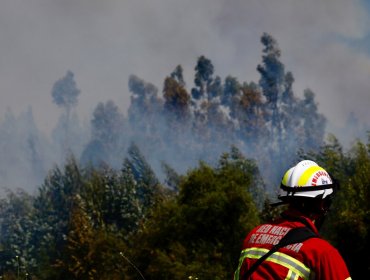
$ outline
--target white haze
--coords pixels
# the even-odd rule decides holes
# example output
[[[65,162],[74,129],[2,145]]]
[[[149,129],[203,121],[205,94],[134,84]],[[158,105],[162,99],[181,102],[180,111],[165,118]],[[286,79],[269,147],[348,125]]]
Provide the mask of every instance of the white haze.
[[[51,91],[53,84],[70,70],[74,73],[78,87],[81,91],[77,113],[81,120],[88,123],[97,104],[111,99],[125,112],[130,104],[130,95],[127,84],[129,75],[133,74],[157,86],[161,92],[164,79],[179,64],[183,65],[187,88],[192,88],[194,68],[197,58],[202,55],[210,59],[215,67],[215,74],[224,79],[228,74],[237,77],[240,82],[259,81],[256,67],[261,61],[262,46],[259,39],[264,31],[270,34],[277,40],[282,52],[281,59],[288,71],[292,71],[295,78],[294,93],[301,97],[305,88],[310,88],[316,93],[319,109],[329,120],[328,132],[335,132],[345,142],[357,136],[347,125],[348,116],[353,112],[363,132],[370,127],[370,94],[369,90],[370,58],[370,48],[366,41],[369,37],[369,8],[366,1],[326,0],[248,0],[88,0],[1,0],[0,5],[0,123],[5,119],[5,112],[9,107],[16,116],[26,112],[30,105],[38,128],[48,137],[56,126],[61,113],[60,109],[52,102]]]

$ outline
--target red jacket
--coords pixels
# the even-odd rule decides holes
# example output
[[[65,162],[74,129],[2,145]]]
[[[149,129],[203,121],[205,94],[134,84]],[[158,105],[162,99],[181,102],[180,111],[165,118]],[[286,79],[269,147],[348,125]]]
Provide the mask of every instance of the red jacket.
[[[296,280],[301,279],[332,280],[349,280],[351,278],[345,263],[338,251],[333,246],[323,239],[314,237],[302,242],[286,246],[266,259],[253,273],[249,279],[257,280],[280,279],[292,279]],[[314,232],[318,235],[318,230],[310,220],[304,217],[299,217],[307,222],[306,223],[294,219],[295,215],[291,212],[286,211],[283,219],[273,223],[260,225],[252,230],[245,239],[237,270],[235,271],[234,280],[246,280],[244,274],[251,266],[254,262],[272,248],[291,228],[309,225]]]

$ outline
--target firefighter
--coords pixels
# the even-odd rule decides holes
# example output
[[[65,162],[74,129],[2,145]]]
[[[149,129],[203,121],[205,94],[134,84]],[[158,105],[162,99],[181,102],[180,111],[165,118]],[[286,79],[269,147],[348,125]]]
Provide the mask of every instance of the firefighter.
[[[338,186],[337,182],[321,167],[316,163],[310,160],[303,160],[286,172],[282,180],[278,197],[280,201],[275,204],[283,204],[287,206],[278,219],[270,223],[257,226],[245,238],[238,266],[234,274],[234,280],[257,279],[287,279],[346,280],[351,279],[349,272],[345,263],[339,252],[328,242],[320,237],[318,231],[330,206],[332,197]],[[264,260],[257,266],[256,261],[270,251],[292,229],[298,227],[307,229],[314,235],[300,242],[291,244],[278,249]]]

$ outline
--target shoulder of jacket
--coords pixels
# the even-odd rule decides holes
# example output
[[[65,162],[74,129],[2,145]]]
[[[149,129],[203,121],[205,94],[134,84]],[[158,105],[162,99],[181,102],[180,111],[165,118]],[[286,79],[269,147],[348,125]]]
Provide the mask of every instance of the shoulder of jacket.
[[[338,251],[330,242],[323,238],[318,236],[319,237],[314,237],[304,241],[304,246],[306,250],[315,251],[319,254],[325,255],[338,254]]]

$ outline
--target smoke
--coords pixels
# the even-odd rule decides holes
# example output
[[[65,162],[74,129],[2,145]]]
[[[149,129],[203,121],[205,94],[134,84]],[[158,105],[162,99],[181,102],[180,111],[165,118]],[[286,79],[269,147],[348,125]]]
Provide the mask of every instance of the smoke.
[[[9,106],[17,113],[25,110],[29,104],[33,107],[36,121],[43,131],[51,132],[58,118],[58,113],[50,102],[50,90],[55,79],[62,76],[68,68],[76,74],[83,93],[78,114],[84,119],[89,119],[95,104],[111,99],[127,109],[129,100],[126,82],[132,72],[161,88],[163,79],[178,63],[183,65],[186,79],[191,79],[194,59],[203,54],[212,59],[221,76],[232,74],[242,80],[256,80],[255,68],[260,58],[259,36],[264,32],[273,34],[281,46],[286,64],[295,75],[295,90],[302,93],[306,86],[317,92],[319,101],[333,124],[337,126],[343,125],[349,113],[355,111],[360,120],[370,120],[366,104],[370,104],[367,92],[368,53],[352,46],[352,42],[361,43],[368,33],[369,19],[365,4],[361,1],[298,1],[290,0],[268,1],[224,1],[170,1],[166,0],[150,1],[86,1],[4,0],[0,11],[2,46],[0,53],[0,71],[1,111]]]
[[[370,96],[368,92],[369,48],[366,40],[369,34],[369,10],[364,1],[331,0],[327,1],[261,0],[244,1],[208,0],[199,1],[143,0],[139,1],[57,0],[5,0],[1,2],[0,17],[0,36],[2,40],[0,51],[0,114],[4,143],[10,141],[20,146],[49,147],[43,154],[44,162],[39,171],[27,170],[27,180],[16,175],[22,170],[26,171],[24,160],[31,162],[32,154],[22,154],[21,149],[9,148],[3,150],[3,158],[14,167],[1,172],[9,179],[24,180],[13,185],[27,185],[37,172],[45,173],[49,166],[61,160],[53,157],[53,143],[62,112],[52,102],[51,92],[53,84],[65,74],[68,69],[74,72],[81,94],[76,113],[85,134],[79,141],[77,153],[82,150],[90,138],[88,126],[97,103],[113,100],[125,115],[130,105],[130,94],[127,84],[130,75],[134,74],[155,85],[161,94],[164,79],[179,64],[183,65],[185,79],[188,87],[192,87],[195,62],[199,56],[204,55],[211,59],[219,76],[233,75],[241,81],[259,81],[256,67],[261,61],[260,35],[266,31],[276,38],[282,51],[282,60],[287,70],[292,71],[295,79],[293,87],[296,95],[302,95],[305,88],[315,91],[320,110],[329,120],[328,132],[333,132],[348,143],[348,124],[359,127],[362,132],[370,127]],[[32,106],[33,126],[39,132],[22,134],[22,115]],[[11,109],[17,129],[10,133],[5,124],[9,123],[6,114],[7,107]],[[28,135],[39,135],[35,139],[27,144]],[[13,156],[5,156],[9,151]]]

